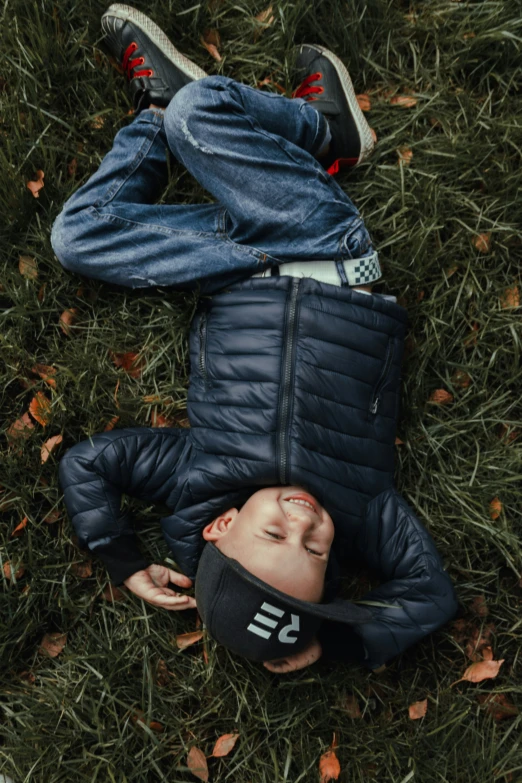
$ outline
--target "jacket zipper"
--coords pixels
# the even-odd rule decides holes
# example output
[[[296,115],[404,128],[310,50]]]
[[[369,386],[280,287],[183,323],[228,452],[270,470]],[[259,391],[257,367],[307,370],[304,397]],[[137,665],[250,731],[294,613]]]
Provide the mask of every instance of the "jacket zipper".
[[[199,326],[200,349],[199,352],[199,365],[200,373],[206,383],[208,378],[206,364],[206,345],[207,323],[207,314],[205,311],[201,316]]]
[[[297,298],[301,278],[293,278],[286,320],[286,331],[287,337],[283,364],[282,381],[282,391],[280,421],[278,436],[279,458],[279,480],[281,484],[288,484],[288,457],[287,440],[288,436],[292,373],[294,362],[297,320]]]
[[[388,343],[384,366],[371,400],[369,412],[374,415],[377,413],[381,400],[381,392],[386,382],[393,356],[393,341],[391,338]]]

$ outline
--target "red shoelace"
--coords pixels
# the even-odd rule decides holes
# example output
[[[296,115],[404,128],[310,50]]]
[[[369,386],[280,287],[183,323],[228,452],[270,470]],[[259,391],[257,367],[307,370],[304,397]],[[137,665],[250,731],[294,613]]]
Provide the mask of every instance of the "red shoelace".
[[[325,89],[321,86],[310,84],[313,82],[322,79],[323,74],[319,72],[308,75],[305,78],[292,94],[292,98],[303,98],[313,93],[323,93]],[[314,97],[306,97],[306,101],[313,101],[317,99]]]
[[[122,62],[122,67],[127,76],[128,79],[135,78],[141,76],[152,76],[155,72],[151,69],[145,69],[131,73],[136,66],[143,65],[145,61],[145,57],[138,57],[130,60],[131,55],[138,49],[138,45],[136,42],[132,42],[126,49]]]

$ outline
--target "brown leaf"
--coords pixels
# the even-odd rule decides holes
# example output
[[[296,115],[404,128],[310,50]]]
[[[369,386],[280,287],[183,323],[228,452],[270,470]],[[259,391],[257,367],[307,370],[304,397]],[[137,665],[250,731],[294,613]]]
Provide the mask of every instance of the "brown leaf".
[[[40,287],[37,295],[38,301],[42,302],[44,298],[46,283],[43,283]]]
[[[471,348],[477,345],[479,326],[477,322],[472,325],[472,330],[471,334],[466,337],[463,341],[465,348]]]
[[[348,716],[352,719],[358,719],[362,718],[360,707],[357,699],[354,694],[348,694],[342,701],[340,705],[346,712]]]
[[[89,123],[91,128],[97,130],[103,128],[103,127],[105,123],[105,119],[102,115],[98,115]]]
[[[68,176],[70,177],[74,177],[76,173],[77,169],[77,159],[75,156],[69,163],[67,167]]]
[[[13,573],[10,561],[6,561],[3,566],[4,575],[7,579],[11,581],[13,577]],[[25,572],[25,567],[20,564],[14,572],[14,577],[17,582],[24,574]]]
[[[258,22],[266,27],[270,26],[274,21],[275,17],[272,12],[274,8],[270,4],[268,7],[255,16],[255,18]]]
[[[489,505],[489,515],[492,520],[496,520],[500,515],[502,511],[502,503],[498,497],[494,497],[491,501]]]
[[[45,441],[41,448],[41,462],[45,463],[49,457],[51,453],[63,440],[63,437],[61,434],[54,436]]]
[[[491,240],[491,233],[488,232],[477,235],[473,240],[473,244],[478,251],[486,255],[490,250]]]
[[[58,656],[62,651],[66,644],[67,636],[65,633],[55,632],[56,633],[45,634],[42,639],[39,649],[42,652],[53,658]]]
[[[36,172],[36,179],[27,181],[26,184],[27,187],[35,198],[39,198],[39,192],[44,186],[43,180],[45,175],[41,169]]]
[[[202,630],[187,633],[176,636],[176,644],[179,650],[183,650],[192,645],[196,643],[202,639],[204,634]]]
[[[49,422],[51,414],[51,401],[47,398],[43,392],[39,391],[31,401],[29,407],[29,412],[35,420],[43,426],[46,426]]]
[[[334,749],[330,749],[323,754],[320,758],[319,765],[320,783],[327,783],[332,780],[338,780],[341,770],[340,764]]]
[[[132,377],[136,378],[140,376],[143,370],[143,357],[139,357],[139,354],[135,352],[117,353],[110,351],[111,358],[116,367],[120,367]]]
[[[453,396],[447,390],[443,389],[438,389],[433,391],[428,400],[428,402],[441,405],[450,404],[453,400]]]
[[[395,440],[395,445],[404,445],[404,441],[398,437],[396,437]]]
[[[151,413],[151,422],[150,426],[159,428],[164,427],[173,427],[175,422],[162,414],[158,414],[154,409]]]
[[[490,661],[494,660],[494,658],[493,651],[491,646],[485,646],[482,650],[482,656],[484,661]]]
[[[206,42],[204,37],[200,35],[200,41],[210,54],[216,61],[221,62],[222,58],[215,44],[209,43]]]
[[[19,255],[19,270],[22,276],[28,279],[33,279],[33,280],[38,278],[38,269],[36,259],[29,256],[25,256]]]
[[[104,431],[110,431],[114,428],[115,424],[119,421],[120,417],[119,416],[115,416],[111,418],[111,419],[104,429]]]
[[[446,277],[449,278],[458,271],[458,266],[455,264],[451,266],[446,270],[445,271]]]
[[[77,319],[77,308],[69,308],[64,310],[60,316],[59,322],[61,330],[65,335],[69,336]]]
[[[21,417],[11,424],[7,431],[7,438],[10,444],[18,440],[24,440],[28,438],[34,428],[34,424],[29,415],[29,413],[25,413]]]
[[[61,517],[61,512],[57,509],[50,511],[48,514],[43,517],[43,521],[47,524],[53,524],[58,521],[59,521]]]
[[[202,751],[194,745],[190,750],[187,757],[187,766],[195,777],[207,783],[209,779],[209,772],[206,758]]]
[[[39,375],[42,380],[46,383],[53,388],[56,388],[56,382],[53,376],[57,373],[56,368],[55,367],[42,364],[35,364],[31,370],[32,373]]]
[[[163,659],[159,659],[157,667],[157,677],[156,682],[159,687],[165,687],[169,683],[171,678],[171,674],[166,663]]]
[[[479,617],[485,617],[489,614],[485,596],[483,595],[479,595],[472,600],[470,607],[471,612],[475,615]]]
[[[402,146],[397,149],[397,153],[399,158],[399,164],[401,163],[405,166],[409,166],[411,162],[413,156],[413,152],[411,148],[406,146]]]
[[[427,706],[428,702],[426,697],[426,699],[414,703],[409,706],[409,718],[412,720],[416,720],[421,718],[425,716],[427,711]]]
[[[27,525],[28,519],[26,515],[18,525],[13,531],[11,535],[11,537],[18,537],[22,535],[23,531]]]
[[[474,662],[465,671],[462,678],[453,683],[452,686],[458,683],[458,682],[467,681],[475,683],[481,682],[486,679],[492,679],[497,677],[499,670],[505,659],[502,659],[497,661],[493,660]]]
[[[484,705],[487,712],[492,715],[497,722],[508,718],[514,717],[519,714],[518,708],[511,702],[509,700],[506,694],[502,693],[496,694],[483,694],[476,696],[479,703]]]
[[[26,670],[21,672],[20,671],[19,677],[24,681],[30,684],[34,684],[36,680],[36,678],[33,672]]]
[[[101,597],[105,600],[112,603],[120,601],[125,600],[125,594],[116,586],[108,584],[102,592]]]
[[[223,757],[228,755],[234,747],[239,737],[239,733],[231,733],[229,734],[225,734],[219,737],[216,742],[212,754],[213,757]]]
[[[501,306],[503,309],[512,308],[516,308],[520,307],[520,294],[518,286],[516,285],[506,288],[502,297],[501,298]]]
[[[503,423],[500,427],[499,437],[502,439],[505,439],[506,443],[507,444],[511,443],[519,437],[520,433],[516,428],[512,428],[505,423]]]
[[[463,388],[468,388],[471,383],[471,378],[468,373],[462,370],[456,370],[451,378],[452,383],[456,386]]]
[[[362,111],[367,112],[371,110],[371,101],[369,95],[365,94],[356,95],[356,97],[359,107]]]
[[[90,577],[92,574],[92,562],[89,560],[86,561],[72,564],[71,569],[74,574],[79,578],[84,579]]]
[[[399,95],[391,98],[390,103],[392,105],[400,106],[404,108],[410,108],[414,107],[417,103],[417,99],[411,96],[405,95]]]

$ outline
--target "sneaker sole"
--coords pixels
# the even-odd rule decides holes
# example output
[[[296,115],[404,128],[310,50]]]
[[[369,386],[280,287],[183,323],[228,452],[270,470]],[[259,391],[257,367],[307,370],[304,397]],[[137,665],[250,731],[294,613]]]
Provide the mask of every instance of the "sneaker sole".
[[[337,56],[329,50],[316,45],[306,44],[306,46],[316,51],[328,59],[334,66],[340,79],[343,90],[353,116],[359,135],[361,146],[360,154],[356,165],[362,163],[372,152],[375,144],[370,127],[359,106],[353,85],[347,68]]]
[[[130,6],[122,4],[113,4],[109,8],[102,16],[102,29],[103,27],[103,20],[107,17],[115,17],[122,20],[131,22],[148,36],[150,39],[166,57],[190,79],[197,80],[209,76],[206,72],[178,51],[167,36],[159,26],[154,23],[151,19],[141,12]]]

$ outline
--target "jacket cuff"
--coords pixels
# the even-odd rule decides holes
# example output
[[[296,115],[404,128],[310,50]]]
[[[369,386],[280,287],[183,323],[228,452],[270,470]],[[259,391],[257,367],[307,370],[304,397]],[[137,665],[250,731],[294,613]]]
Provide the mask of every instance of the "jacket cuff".
[[[349,626],[339,623],[324,621],[318,632],[317,637],[322,647],[323,653],[323,657],[327,660],[366,665],[366,652],[361,637]]]
[[[146,569],[149,564],[143,557],[139,549],[136,535],[127,534],[110,540],[106,543],[92,547],[89,547],[90,551],[104,563],[108,572],[112,583],[116,586],[121,585],[130,576],[138,571]]]

